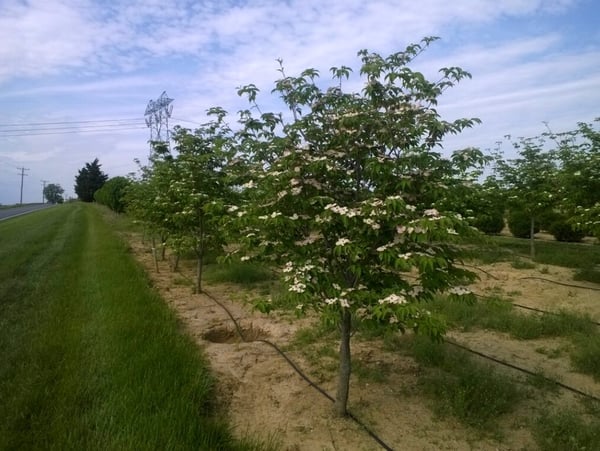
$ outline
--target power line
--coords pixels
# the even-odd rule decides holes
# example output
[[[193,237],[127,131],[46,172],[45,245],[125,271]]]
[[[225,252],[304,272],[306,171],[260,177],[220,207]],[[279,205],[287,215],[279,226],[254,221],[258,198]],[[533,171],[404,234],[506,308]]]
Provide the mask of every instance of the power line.
[[[5,137],[23,137],[30,136],[53,135],[69,134],[82,133],[101,133],[119,131],[141,130],[146,128],[145,124],[144,126],[134,127],[115,127],[104,129],[79,129],[75,130],[53,131],[44,131],[44,129],[40,129],[39,132],[17,133],[11,133],[5,134],[0,131],[0,138]]]
[[[105,128],[143,125],[143,122],[137,121],[122,122],[115,124],[97,124],[78,126],[80,125],[70,125],[49,127],[23,128],[18,128],[7,130],[0,130],[0,133],[9,132],[7,133],[17,132],[44,131],[65,130],[78,129],[82,128],[84,129]]]
[[[103,119],[72,121],[27,122],[15,123],[0,123],[0,138],[48,135],[62,134],[85,133],[102,132],[106,130],[115,131],[124,131],[140,129],[144,128],[144,122],[142,118],[139,117],[135,118]]]
[[[83,120],[85,121],[70,121],[48,122],[40,122],[22,123],[4,124],[0,124],[0,127],[10,127],[33,126],[58,125],[71,124],[80,124],[102,122],[120,122],[141,121],[141,118],[137,117],[137,118],[111,119]]]

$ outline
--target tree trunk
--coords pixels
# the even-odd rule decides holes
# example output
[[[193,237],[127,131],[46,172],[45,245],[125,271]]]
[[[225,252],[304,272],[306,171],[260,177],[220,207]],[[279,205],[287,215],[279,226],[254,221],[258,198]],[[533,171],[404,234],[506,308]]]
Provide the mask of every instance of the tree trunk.
[[[200,251],[197,255],[197,263],[196,282],[195,291],[197,294],[202,293],[202,280],[203,262],[203,258],[202,251]]]
[[[166,248],[166,241],[168,236],[166,233],[160,235],[161,245],[161,260],[163,261],[165,260]]]
[[[155,265],[155,269],[158,274],[159,271],[158,258],[156,248],[156,242],[154,234],[152,236],[152,252]]]
[[[339,366],[338,383],[335,403],[334,407],[336,415],[343,416],[347,415],[347,404],[349,392],[349,386],[351,370],[351,354],[350,347],[351,325],[351,315],[349,309],[343,309],[340,315],[340,331],[341,339],[339,355]]]
[[[202,293],[202,283],[203,261],[204,251],[205,245],[204,238],[204,219],[202,214],[200,217],[198,233],[197,240],[197,249],[196,247],[197,260],[196,288],[196,294]]]
[[[532,215],[530,225],[530,256],[532,260],[535,258],[535,240],[534,236],[535,224],[535,219]]]

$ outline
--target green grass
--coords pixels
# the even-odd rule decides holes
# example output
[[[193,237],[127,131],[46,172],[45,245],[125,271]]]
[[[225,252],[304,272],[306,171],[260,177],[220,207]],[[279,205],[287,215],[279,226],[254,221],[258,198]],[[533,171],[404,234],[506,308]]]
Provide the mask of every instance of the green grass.
[[[516,269],[534,269],[536,268],[536,264],[529,261],[523,260],[519,258],[516,258],[512,261],[511,266]]]
[[[592,268],[583,268],[577,270],[573,276],[573,280],[578,281],[586,281],[598,284],[600,284],[600,270]]]
[[[593,418],[587,421],[577,412],[567,410],[563,411],[547,413],[537,418],[534,427],[534,436],[541,451],[588,451],[600,449],[600,420]]]
[[[515,338],[522,339],[533,339],[545,337],[574,337],[580,334],[592,335],[597,334],[597,326],[592,323],[589,315],[576,314],[563,311],[556,314],[541,314],[518,312],[509,301],[498,298],[487,298],[483,300],[479,300],[472,305],[448,300],[441,297],[430,303],[431,310],[441,314],[452,327],[460,328],[467,331],[477,327],[508,333]]]
[[[582,334],[574,338],[574,345],[571,355],[571,360],[575,368],[579,371],[593,376],[595,380],[600,382],[600,334],[596,333],[594,335]]]
[[[434,400],[434,410],[441,416],[450,415],[455,417],[465,424],[480,429],[493,428],[495,420],[512,411],[526,393],[510,376],[496,372],[491,366],[476,361],[462,351],[449,348],[448,345],[433,342],[426,337],[414,336],[404,340],[411,356],[426,369],[420,376],[419,384],[423,392]]]
[[[213,264],[206,266],[204,276],[206,281],[215,283],[222,282],[228,282],[246,285],[259,284],[257,283],[272,281],[274,277],[273,273],[267,268],[261,265],[255,263],[239,262],[229,262],[231,263]]]
[[[584,270],[600,264],[600,246],[584,244],[540,240],[536,240],[535,244],[536,252],[534,263],[560,266]],[[516,258],[522,257],[529,258],[529,240],[500,236],[489,237],[488,245],[477,245],[477,248],[471,251],[471,257],[486,263],[491,263],[499,261],[512,261]]]
[[[214,381],[205,358],[191,340],[183,334],[175,316],[151,288],[145,275],[128,253],[127,246],[119,240],[94,206],[78,203],[64,205],[0,223],[0,339],[0,449],[102,450],[141,449],[185,450],[190,449],[263,449],[260,444],[235,442],[229,426],[220,413],[214,391]]]

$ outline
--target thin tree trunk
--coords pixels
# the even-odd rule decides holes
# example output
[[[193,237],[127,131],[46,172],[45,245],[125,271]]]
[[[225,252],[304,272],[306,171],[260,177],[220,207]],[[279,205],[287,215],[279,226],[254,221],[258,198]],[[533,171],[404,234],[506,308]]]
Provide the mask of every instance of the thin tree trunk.
[[[202,280],[203,262],[203,258],[202,251],[200,251],[197,256],[197,263],[196,284],[196,293],[202,293]]]
[[[530,225],[530,256],[532,260],[535,258],[535,240],[534,236],[535,224],[535,219],[532,215]]]
[[[202,293],[202,281],[203,263],[204,249],[205,245],[204,238],[204,224],[203,217],[201,214],[200,220],[198,238],[198,246],[196,251],[197,257],[197,263],[196,286],[196,293]]]
[[[159,271],[158,258],[156,248],[156,242],[154,234],[152,236],[152,251],[155,265],[155,269],[158,274]]]
[[[347,404],[349,393],[349,386],[351,370],[351,354],[350,347],[351,325],[351,315],[349,309],[343,309],[340,315],[340,331],[341,339],[339,355],[340,361],[339,367],[338,382],[336,397],[334,408],[337,415],[344,416],[347,414]]]

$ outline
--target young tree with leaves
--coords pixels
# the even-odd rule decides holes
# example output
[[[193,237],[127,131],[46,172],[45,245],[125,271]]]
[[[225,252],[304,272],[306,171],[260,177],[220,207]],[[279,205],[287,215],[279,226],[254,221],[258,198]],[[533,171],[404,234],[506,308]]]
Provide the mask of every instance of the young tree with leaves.
[[[65,200],[63,199],[64,189],[58,184],[54,184],[52,183],[45,186],[43,190],[43,194],[46,200],[52,204],[61,203]]]
[[[232,133],[225,121],[226,113],[222,108],[212,108],[207,111],[212,120],[193,131],[176,126],[173,136],[177,156],[173,161],[176,177],[167,184],[165,191],[159,194],[159,204],[168,208],[169,214],[165,220],[170,232],[170,240],[178,249],[187,246],[196,253],[197,265],[195,288],[196,293],[202,292],[202,280],[204,261],[209,251],[220,251],[224,242],[224,233],[221,227],[222,219],[225,213],[225,204],[232,202],[233,193],[230,188],[226,167],[233,154]]]
[[[557,145],[557,155],[560,165],[557,182],[560,187],[560,208],[569,219],[570,224],[578,229],[600,238],[600,131],[595,128],[600,121],[599,117],[592,123],[579,123],[575,130],[556,134],[551,132],[547,134]]]
[[[336,325],[340,332],[340,359],[335,409],[339,415],[346,415],[351,367],[350,337],[358,322],[373,322],[395,330],[413,330],[440,339],[445,330],[443,322],[426,310],[423,302],[444,291],[462,299],[472,296],[465,286],[475,275],[455,265],[460,261],[461,250],[456,244],[474,231],[459,215],[441,209],[441,203],[456,175],[482,159],[481,153],[474,149],[455,152],[451,158],[445,158],[436,150],[444,136],[457,133],[477,123],[477,119],[442,120],[435,108],[442,91],[471,75],[457,67],[441,69],[441,79],[433,83],[409,68],[409,64],[436,38],[428,38],[386,58],[364,50],[359,53],[364,86],[361,92],[344,92],[343,83],[353,72],[346,66],[331,68],[336,85],[321,90],[316,69],[307,69],[297,77],[286,76],[283,69],[274,91],[280,95],[293,116],[291,123],[284,122],[283,115],[270,113],[253,116],[250,110],[241,113],[244,158],[250,163],[243,188],[247,202],[229,206],[234,229],[241,232],[242,259],[265,258],[280,264],[288,289],[299,297],[298,312],[315,309],[328,324]],[[247,95],[255,110],[257,90],[253,84],[239,89],[240,94]]]
[[[174,212],[174,205],[165,195],[172,181],[177,179],[178,175],[174,163],[174,159],[167,146],[157,142],[150,157],[150,165],[140,167],[141,177],[126,188],[124,199],[127,212],[144,226],[145,232],[148,232],[151,238],[156,270],[158,270],[157,238],[161,248],[161,259],[165,259],[166,243],[171,233],[169,221]]]
[[[529,221],[530,257],[535,258],[535,237],[536,223],[541,215],[552,209],[558,200],[556,183],[557,169],[555,156],[554,152],[544,150],[545,141],[542,136],[537,138],[522,138],[517,142],[512,143],[519,157],[505,160],[501,155],[497,155],[496,166],[495,170],[501,187],[505,192],[508,206],[516,212],[525,214]]]

